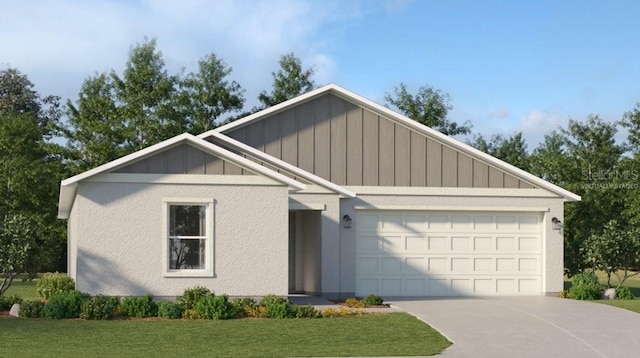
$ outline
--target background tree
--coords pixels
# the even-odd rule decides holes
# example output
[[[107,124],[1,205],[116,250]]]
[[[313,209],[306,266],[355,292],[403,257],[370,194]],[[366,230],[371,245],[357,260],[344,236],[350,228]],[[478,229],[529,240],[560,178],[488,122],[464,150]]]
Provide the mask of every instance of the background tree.
[[[69,127],[65,131],[71,158],[78,164],[77,171],[86,170],[126,155],[184,132],[197,134],[214,127],[222,114],[240,109],[244,101],[241,87],[235,82],[225,80],[232,70],[222,60],[211,54],[200,60],[198,73],[190,73],[185,76],[168,74],[162,55],[157,49],[156,41],[146,39],[143,43],[132,46],[122,76],[115,72],[98,74],[85,80],[75,104],[68,100]]]
[[[57,98],[52,96],[42,98],[37,94],[27,76],[20,73],[17,69],[9,68],[0,71],[0,219],[11,227],[12,218],[19,217],[27,221],[34,228],[31,239],[32,248],[26,258],[26,267],[30,273],[46,270],[63,270],[66,265],[65,228],[63,223],[57,220],[58,182],[65,176],[65,170],[60,155],[59,146],[47,140],[57,128],[60,115]],[[0,245],[0,251],[9,250],[8,246]]]
[[[292,53],[281,55],[279,62],[280,69],[276,72],[272,72],[273,80],[273,87],[271,92],[264,91],[259,94],[258,99],[263,106],[257,110],[266,108],[280,103],[312,90],[315,88],[315,83],[312,78],[315,73],[314,67],[304,69],[301,60]]]
[[[565,267],[570,276],[583,270],[585,266],[584,252],[582,248],[585,242],[590,236],[599,234],[610,220],[619,218],[621,209],[624,205],[625,193],[615,189],[612,179],[617,172],[621,157],[625,150],[625,146],[616,143],[617,123],[604,122],[598,115],[590,115],[585,122],[569,120],[567,127],[553,132],[545,137],[545,141],[534,151],[531,160],[533,173],[581,196],[582,202],[565,203],[565,224],[564,228],[565,248]],[[626,225],[623,219],[620,225]]]
[[[521,132],[519,132],[507,138],[500,134],[494,134],[488,142],[481,134],[474,136],[474,141],[470,143],[473,147],[504,161],[526,171],[530,170],[530,157],[527,151],[527,146]]]
[[[465,121],[462,125],[447,119],[447,114],[452,108],[449,94],[443,92],[426,85],[419,88],[415,96],[410,93],[404,83],[400,83],[394,90],[394,94],[386,94],[385,99],[389,105],[396,107],[402,114],[416,121],[441,132],[442,133],[450,136],[469,134],[471,131],[471,125],[469,121]]]
[[[221,116],[226,113],[242,110],[245,99],[243,97],[244,91],[236,81],[228,82],[227,77],[232,73],[232,68],[214,54],[210,54],[199,61],[199,72],[188,74],[182,83],[181,104],[188,122],[186,126],[188,131],[193,134],[202,133],[216,127]]]
[[[611,282],[612,276],[616,276],[618,283],[618,289],[630,277],[640,274],[640,272],[635,271],[640,265],[640,233],[637,228],[630,229],[626,229],[620,226],[616,220],[611,220],[604,227],[600,233],[591,235],[586,241],[584,247],[584,254],[586,261],[593,270],[600,270],[606,273],[608,287],[612,287]]]

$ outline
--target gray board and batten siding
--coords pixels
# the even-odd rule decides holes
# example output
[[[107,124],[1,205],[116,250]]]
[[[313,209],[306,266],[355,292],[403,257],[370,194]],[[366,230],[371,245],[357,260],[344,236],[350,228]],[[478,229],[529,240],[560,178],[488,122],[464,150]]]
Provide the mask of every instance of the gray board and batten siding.
[[[171,174],[232,175],[255,175],[250,171],[246,170],[230,162],[204,152],[187,144],[181,144],[118,169],[113,172],[121,173]]]
[[[300,168],[339,185],[357,186],[471,187],[476,188],[533,188],[534,186],[468,155],[365,108],[359,106],[332,94],[325,94],[264,118],[253,121],[224,133],[228,136]]]

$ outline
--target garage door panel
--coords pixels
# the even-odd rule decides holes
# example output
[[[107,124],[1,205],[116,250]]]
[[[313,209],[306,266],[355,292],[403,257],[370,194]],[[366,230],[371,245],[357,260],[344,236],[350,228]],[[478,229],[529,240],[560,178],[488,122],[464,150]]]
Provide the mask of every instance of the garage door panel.
[[[540,213],[456,213],[378,212],[358,215],[356,250],[356,294],[363,295],[372,293],[390,296],[447,296],[541,294],[542,239]]]

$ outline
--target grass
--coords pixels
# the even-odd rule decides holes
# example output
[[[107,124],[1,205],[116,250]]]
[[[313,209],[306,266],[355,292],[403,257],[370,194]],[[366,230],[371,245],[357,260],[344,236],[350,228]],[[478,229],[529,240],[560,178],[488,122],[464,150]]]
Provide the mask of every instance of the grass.
[[[35,300],[40,299],[36,292],[36,280],[28,281],[24,281],[17,279],[14,280],[5,295],[16,295],[20,296],[24,300]]]
[[[201,320],[122,320],[100,321],[27,319],[0,316],[0,330],[3,334],[0,343],[0,356],[23,357],[46,356],[50,357],[89,356],[127,357],[136,356],[155,357],[178,356],[203,357],[343,356],[424,356],[438,354],[451,345],[449,341],[428,325],[405,313],[393,313],[383,315],[341,318],[307,319],[248,319],[223,321]],[[35,289],[35,282],[15,281],[6,294],[11,295],[16,294],[27,300],[38,299]]]
[[[107,351],[110,357],[129,357],[134,356],[157,357],[177,356],[204,357],[222,356],[226,357],[321,356],[391,356],[434,355],[440,353],[451,344],[435,330],[414,317],[404,313],[393,313],[384,315],[345,318],[264,320],[250,319],[221,321],[199,320],[125,320],[107,321],[57,320],[0,318],[0,331],[4,333],[0,344],[0,356],[22,357],[39,356],[104,356]]]

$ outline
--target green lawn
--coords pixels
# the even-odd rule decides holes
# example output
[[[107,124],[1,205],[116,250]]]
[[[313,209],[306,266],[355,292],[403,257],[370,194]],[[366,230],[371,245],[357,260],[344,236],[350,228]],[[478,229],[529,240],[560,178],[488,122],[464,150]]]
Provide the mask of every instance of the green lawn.
[[[433,355],[441,352],[451,344],[436,331],[414,317],[404,313],[394,313],[383,315],[344,318],[267,320],[249,319],[221,321],[201,320],[126,320],[104,321],[25,319],[5,317],[0,318],[0,331],[2,335],[0,342],[0,356],[15,357],[47,356],[54,357],[60,356],[161,357],[177,356],[200,357],[222,356],[226,357],[323,356],[394,356]]]
[[[389,356],[436,355],[452,344],[428,325],[405,313],[394,313],[383,315],[342,318],[269,320],[265,319],[247,319],[222,321],[200,320],[123,320],[101,321],[28,319],[0,317],[0,331],[2,335],[0,342],[0,357],[68,356],[151,357],[183,356],[196,357],[220,357],[327,356]],[[35,282],[15,281],[7,293],[11,295],[17,294],[24,299],[38,299],[35,289]]]
[[[24,300],[35,300],[41,298],[37,295],[35,285],[36,287],[36,280],[28,281],[24,281],[17,279],[13,281],[13,282],[9,289],[6,293],[6,295],[16,295],[20,296]]]

